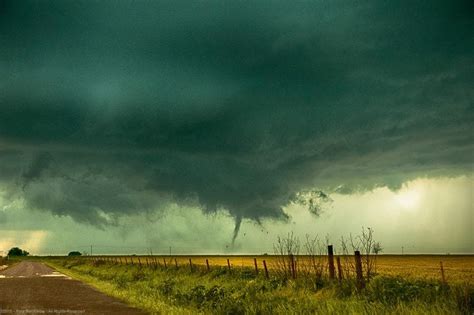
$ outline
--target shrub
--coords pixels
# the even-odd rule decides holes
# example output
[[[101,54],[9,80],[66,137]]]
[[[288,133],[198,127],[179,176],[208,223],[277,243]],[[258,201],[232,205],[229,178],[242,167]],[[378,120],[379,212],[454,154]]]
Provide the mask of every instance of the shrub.
[[[121,273],[123,274],[119,274],[114,280],[115,284],[117,287],[117,288],[122,289],[126,288],[129,285],[130,281],[130,277],[125,274]]]
[[[366,293],[369,300],[381,302],[387,304],[394,304],[400,301],[409,302],[423,297],[423,300],[431,301],[433,300],[447,289],[444,287],[435,283],[423,281],[410,281],[406,280],[401,277],[375,277],[368,287]]]
[[[136,269],[132,271],[132,281],[135,281],[144,280],[146,276],[142,269]]]
[[[453,289],[453,292],[457,307],[464,314],[469,314],[473,312],[474,308],[474,287],[465,285],[463,286],[457,287]]]
[[[159,289],[160,293],[166,296],[167,296],[171,295],[174,291],[174,289],[176,282],[173,280],[169,278],[168,277],[159,287]]]

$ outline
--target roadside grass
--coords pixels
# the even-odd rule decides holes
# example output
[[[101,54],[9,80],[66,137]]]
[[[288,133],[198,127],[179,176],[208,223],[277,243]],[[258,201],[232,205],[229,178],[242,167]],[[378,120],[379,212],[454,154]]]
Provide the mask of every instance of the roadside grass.
[[[473,309],[474,286],[470,284],[448,286],[432,280],[408,280],[398,276],[377,276],[368,284],[366,290],[357,291],[354,281],[346,280],[341,283],[324,279],[317,281],[311,278],[300,278],[296,280],[290,280],[277,277],[264,278],[262,274],[256,276],[252,268],[236,268],[230,271],[224,267],[213,267],[209,273],[204,268],[197,266],[193,272],[184,266],[179,268],[158,268],[133,265],[123,265],[103,262],[97,263],[80,259],[47,259],[43,261],[64,273],[90,284],[99,290],[153,314],[326,314],[471,314]]]
[[[376,272],[379,275],[394,277],[401,276],[406,279],[415,280],[430,280],[437,281],[441,279],[440,266],[441,261],[444,268],[446,281],[450,284],[457,284],[474,283],[474,255],[378,255],[376,258],[377,265]],[[259,269],[263,267],[262,261],[265,260],[271,275],[280,268],[279,263],[280,258],[276,255],[196,255],[189,256],[181,255],[172,257],[170,256],[149,256],[143,255],[123,256],[118,255],[103,257],[118,260],[125,264],[125,258],[130,265],[132,257],[136,265],[139,258],[143,265],[151,264],[152,265],[158,264],[163,266],[166,262],[167,266],[174,266],[176,262],[180,266],[184,266],[189,265],[189,259],[192,259],[193,264],[205,267],[207,259],[212,268],[218,266],[227,267],[227,258],[232,268],[254,267],[254,258],[256,258],[258,263]],[[341,259],[341,263],[344,270],[347,269],[347,264],[353,262],[353,256],[338,255]],[[304,255],[298,255],[297,260],[301,266],[308,257]],[[326,265],[327,263],[327,256],[323,256],[320,261]]]
[[[0,257],[0,271],[4,270],[11,267],[12,266],[20,262],[22,260],[20,259],[15,259],[17,258],[9,259],[5,257]]]

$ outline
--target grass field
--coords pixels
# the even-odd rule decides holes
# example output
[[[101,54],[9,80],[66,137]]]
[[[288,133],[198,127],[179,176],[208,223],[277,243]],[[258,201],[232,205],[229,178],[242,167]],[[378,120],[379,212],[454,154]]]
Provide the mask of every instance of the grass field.
[[[378,255],[376,259],[377,261],[377,274],[387,276],[401,276],[405,278],[429,280],[441,280],[441,275],[440,261],[442,262],[447,283],[474,283],[474,255]],[[218,266],[226,267],[228,258],[232,268],[250,267],[254,268],[254,258],[257,258],[257,264],[259,269],[263,268],[262,260],[265,260],[270,273],[278,267],[278,257],[273,255],[249,256],[222,256],[218,255],[214,256],[194,255],[192,256],[112,256],[104,256],[125,264],[125,260],[129,265],[132,261],[136,264],[140,261],[143,265],[150,264],[156,264],[164,265],[166,260],[166,266],[174,267],[177,261],[179,266],[189,266],[189,258],[194,265],[205,267],[207,259],[211,267]],[[297,261],[303,261],[308,259],[304,256],[297,257]],[[347,261],[352,261],[353,257],[347,257]],[[324,255],[324,263],[327,264]],[[344,264],[345,260],[343,257],[342,261]]]
[[[82,280],[113,296],[120,298],[135,306],[154,314],[209,314],[306,314],[310,313],[331,314],[473,314],[474,285],[472,280],[474,256],[378,256],[377,273],[362,291],[357,289],[353,278],[346,278],[341,282],[329,280],[326,275],[320,279],[307,275],[300,275],[296,280],[283,277],[276,272],[275,256],[262,256],[256,257],[260,267],[262,259],[267,260],[270,270],[270,278],[266,279],[263,273],[255,274],[253,256],[229,256],[233,268],[227,270],[227,256],[181,256],[176,258],[179,266],[175,267],[173,258],[167,256],[155,257],[133,256],[134,265],[80,258],[50,258],[45,261],[65,273]],[[442,260],[445,267],[447,283],[441,283],[439,263]],[[189,257],[195,267],[191,273],[189,265]],[[210,272],[206,267],[206,258],[210,264]],[[164,267],[163,258],[167,259],[167,268]],[[126,256],[120,256],[123,263]],[[119,261],[117,257],[107,257]],[[141,267],[137,262],[140,257]],[[130,264],[130,255],[127,260]]]

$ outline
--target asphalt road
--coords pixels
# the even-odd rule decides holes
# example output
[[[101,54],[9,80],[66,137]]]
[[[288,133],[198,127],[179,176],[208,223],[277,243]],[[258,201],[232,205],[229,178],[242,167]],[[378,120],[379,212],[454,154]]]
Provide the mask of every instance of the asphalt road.
[[[108,296],[81,282],[68,277],[41,263],[24,261],[0,272],[0,314],[116,314],[145,314],[144,312],[130,307],[118,300]]]

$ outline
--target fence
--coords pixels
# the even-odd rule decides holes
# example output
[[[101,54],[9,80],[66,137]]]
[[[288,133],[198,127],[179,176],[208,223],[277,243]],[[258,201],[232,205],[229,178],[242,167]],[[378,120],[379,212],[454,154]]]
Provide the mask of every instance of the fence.
[[[246,268],[253,271],[257,277],[261,272],[264,277],[268,279],[271,276],[279,276],[284,275],[296,279],[301,275],[306,276],[313,275],[319,277],[327,276],[330,280],[336,281],[336,275],[339,282],[346,278],[356,279],[357,287],[361,289],[365,288],[365,282],[370,279],[364,279],[364,275],[362,259],[359,251],[355,251],[353,256],[349,257],[346,255],[335,256],[332,245],[327,246],[327,255],[317,257],[308,255],[265,255],[257,257],[251,256],[174,256],[153,255],[135,256],[84,256],[79,259],[89,259],[95,264],[109,263],[127,265],[136,265],[141,267],[166,269],[173,268],[177,269],[182,268],[188,268],[190,272],[210,272],[215,268],[225,268],[229,271]],[[323,266],[322,271],[318,271],[321,266]],[[345,264],[345,269],[343,266],[343,261]],[[365,273],[370,276],[370,273]]]

